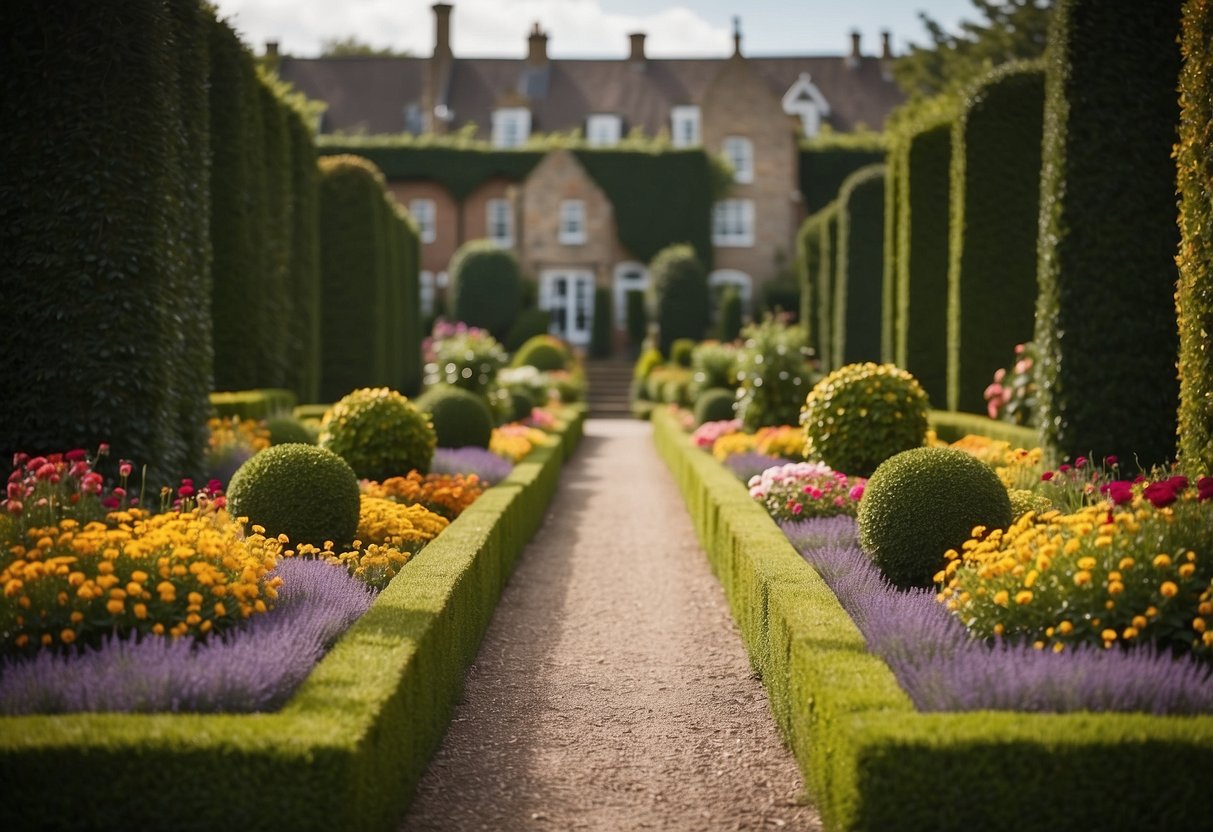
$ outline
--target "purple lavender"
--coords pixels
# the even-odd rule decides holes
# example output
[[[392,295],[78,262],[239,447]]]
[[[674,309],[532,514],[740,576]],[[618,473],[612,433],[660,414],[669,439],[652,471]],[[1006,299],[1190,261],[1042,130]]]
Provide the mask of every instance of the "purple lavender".
[[[1213,713],[1213,669],[1190,657],[1176,657],[1148,646],[1106,650],[1083,644],[1059,654],[1034,649],[1028,644],[999,641],[992,646],[971,637],[965,627],[938,602],[931,590],[900,591],[892,586],[857,545],[854,520],[843,516],[785,523],[781,526],[793,544],[829,585],[864,637],[869,650],[886,661],[919,711],[960,711],[994,709],[1043,712],[1092,711],[1140,711],[1157,714]]]
[[[513,466],[509,461],[485,449],[470,446],[459,448],[436,448],[430,468],[430,473],[451,474],[475,474],[482,480],[490,484],[498,484],[509,475]]]
[[[724,461],[724,465],[743,483],[747,483],[751,477],[761,474],[766,469],[791,463],[792,461],[782,457],[769,455],[756,452],[745,452],[728,456]]]
[[[341,568],[320,561],[285,559],[271,574],[283,577],[277,605],[268,613],[251,618],[248,625],[200,645],[190,640],[149,636],[136,640],[110,637],[97,648],[66,654],[43,652],[31,659],[0,662],[0,713],[12,715],[78,712],[251,712],[276,710],[288,699],[337,637],[368,609],[375,596],[364,585]]]

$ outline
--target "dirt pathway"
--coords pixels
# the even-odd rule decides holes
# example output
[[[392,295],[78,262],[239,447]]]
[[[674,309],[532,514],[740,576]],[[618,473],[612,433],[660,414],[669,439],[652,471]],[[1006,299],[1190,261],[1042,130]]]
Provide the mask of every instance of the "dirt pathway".
[[[815,809],[798,803],[802,784],[794,761],[778,736],[761,683],[754,677],[717,582],[710,572],[673,481],[654,450],[647,422],[591,420],[577,457],[567,469],[543,527],[527,549],[501,601],[477,659],[467,674],[465,694],[442,746],[421,783],[403,830],[695,830],[820,829]]]

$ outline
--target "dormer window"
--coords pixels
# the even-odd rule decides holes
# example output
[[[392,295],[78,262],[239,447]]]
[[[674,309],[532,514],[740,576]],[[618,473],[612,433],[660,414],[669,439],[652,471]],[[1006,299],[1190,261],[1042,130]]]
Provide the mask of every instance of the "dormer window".
[[[435,242],[436,235],[435,202],[431,199],[414,199],[409,202],[408,209],[418,228],[420,240],[423,244],[429,244]]]
[[[734,182],[741,184],[748,184],[753,182],[754,175],[753,162],[753,144],[748,138],[737,136],[729,136],[724,139],[722,151],[734,172]]]
[[[621,134],[621,121],[620,116],[613,114],[592,114],[587,117],[586,134],[587,145],[596,147],[616,145],[620,140]]]
[[[560,221],[558,238],[561,245],[577,245],[584,244],[587,238],[585,223],[585,204],[583,200],[570,199],[561,201],[560,210]]]
[[[812,81],[808,73],[801,73],[798,79],[783,96],[782,105],[785,112],[800,119],[805,138],[812,138],[819,132],[824,118],[830,115],[830,107],[824,96]]]
[[[529,137],[531,126],[531,113],[527,108],[521,107],[499,108],[492,113],[492,143],[494,147],[503,148],[514,148],[523,145]]]
[[[692,147],[700,144],[700,112],[698,106],[677,106],[671,110],[672,136],[672,142],[675,147]]]

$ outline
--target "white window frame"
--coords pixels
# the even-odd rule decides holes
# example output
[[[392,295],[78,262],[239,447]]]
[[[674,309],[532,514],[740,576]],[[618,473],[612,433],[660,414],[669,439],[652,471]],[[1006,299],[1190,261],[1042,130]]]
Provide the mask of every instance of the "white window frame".
[[[741,184],[751,184],[754,179],[754,159],[753,144],[750,139],[742,136],[727,136],[722,143],[722,152],[734,170],[734,182]]]
[[[436,284],[435,275],[426,269],[419,272],[419,307],[422,316],[433,315],[436,295]]]
[[[531,129],[531,111],[524,107],[512,107],[494,110],[492,114],[492,146],[500,148],[513,148],[522,146],[528,140]]]
[[[561,201],[560,210],[558,240],[561,245],[578,245],[583,244],[587,241],[585,200],[577,199],[566,199]]]
[[[712,272],[708,277],[708,283],[713,305],[713,317],[717,312],[717,304],[726,286],[736,286],[742,305],[743,315],[748,314],[751,307],[753,291],[753,280],[747,273],[732,269],[721,269]]]
[[[671,114],[671,131],[672,143],[674,147],[692,147],[697,146],[701,143],[700,132],[700,111],[698,106],[690,105],[672,107]]]
[[[616,114],[591,114],[587,117],[586,132],[586,141],[589,146],[596,147],[612,146],[620,142],[622,131],[622,125],[620,116]]]
[[[727,199],[715,203],[713,213],[713,245],[721,247],[752,247],[754,243],[755,213],[753,199]]]
[[[812,81],[809,73],[802,73],[782,97],[782,106],[785,112],[800,119],[804,135],[807,139],[816,136],[820,130],[822,119],[830,115],[830,105],[818,88]]]
[[[627,292],[632,291],[639,291],[647,293],[651,282],[650,275],[645,264],[633,261],[625,261],[617,264],[614,269],[613,282],[613,299],[615,315],[615,325],[617,329],[625,329],[627,325]]]
[[[492,198],[486,201],[486,237],[495,245],[501,248],[511,248],[514,244],[514,219],[512,207],[509,200],[505,198]]]
[[[433,244],[436,239],[436,207],[435,200],[428,198],[418,198],[410,200],[408,209],[418,228],[420,240],[423,244]]]

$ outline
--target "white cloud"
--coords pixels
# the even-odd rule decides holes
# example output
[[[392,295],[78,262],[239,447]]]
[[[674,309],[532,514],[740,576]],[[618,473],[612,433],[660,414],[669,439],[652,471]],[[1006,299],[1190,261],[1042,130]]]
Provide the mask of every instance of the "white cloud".
[[[453,50],[458,57],[522,57],[526,52],[526,37],[535,21],[549,35],[548,48],[552,57],[623,57],[628,53],[628,33],[639,31],[647,33],[646,52],[655,57],[727,56],[732,46],[728,25],[713,25],[686,7],[665,8],[646,15],[613,14],[603,9],[600,0],[454,0],[451,26]],[[283,51],[298,55],[316,55],[323,40],[351,36],[375,46],[409,50],[420,57],[431,53],[435,25],[430,0],[216,0],[221,14],[231,18],[245,39],[259,52],[266,40],[279,40]]]

